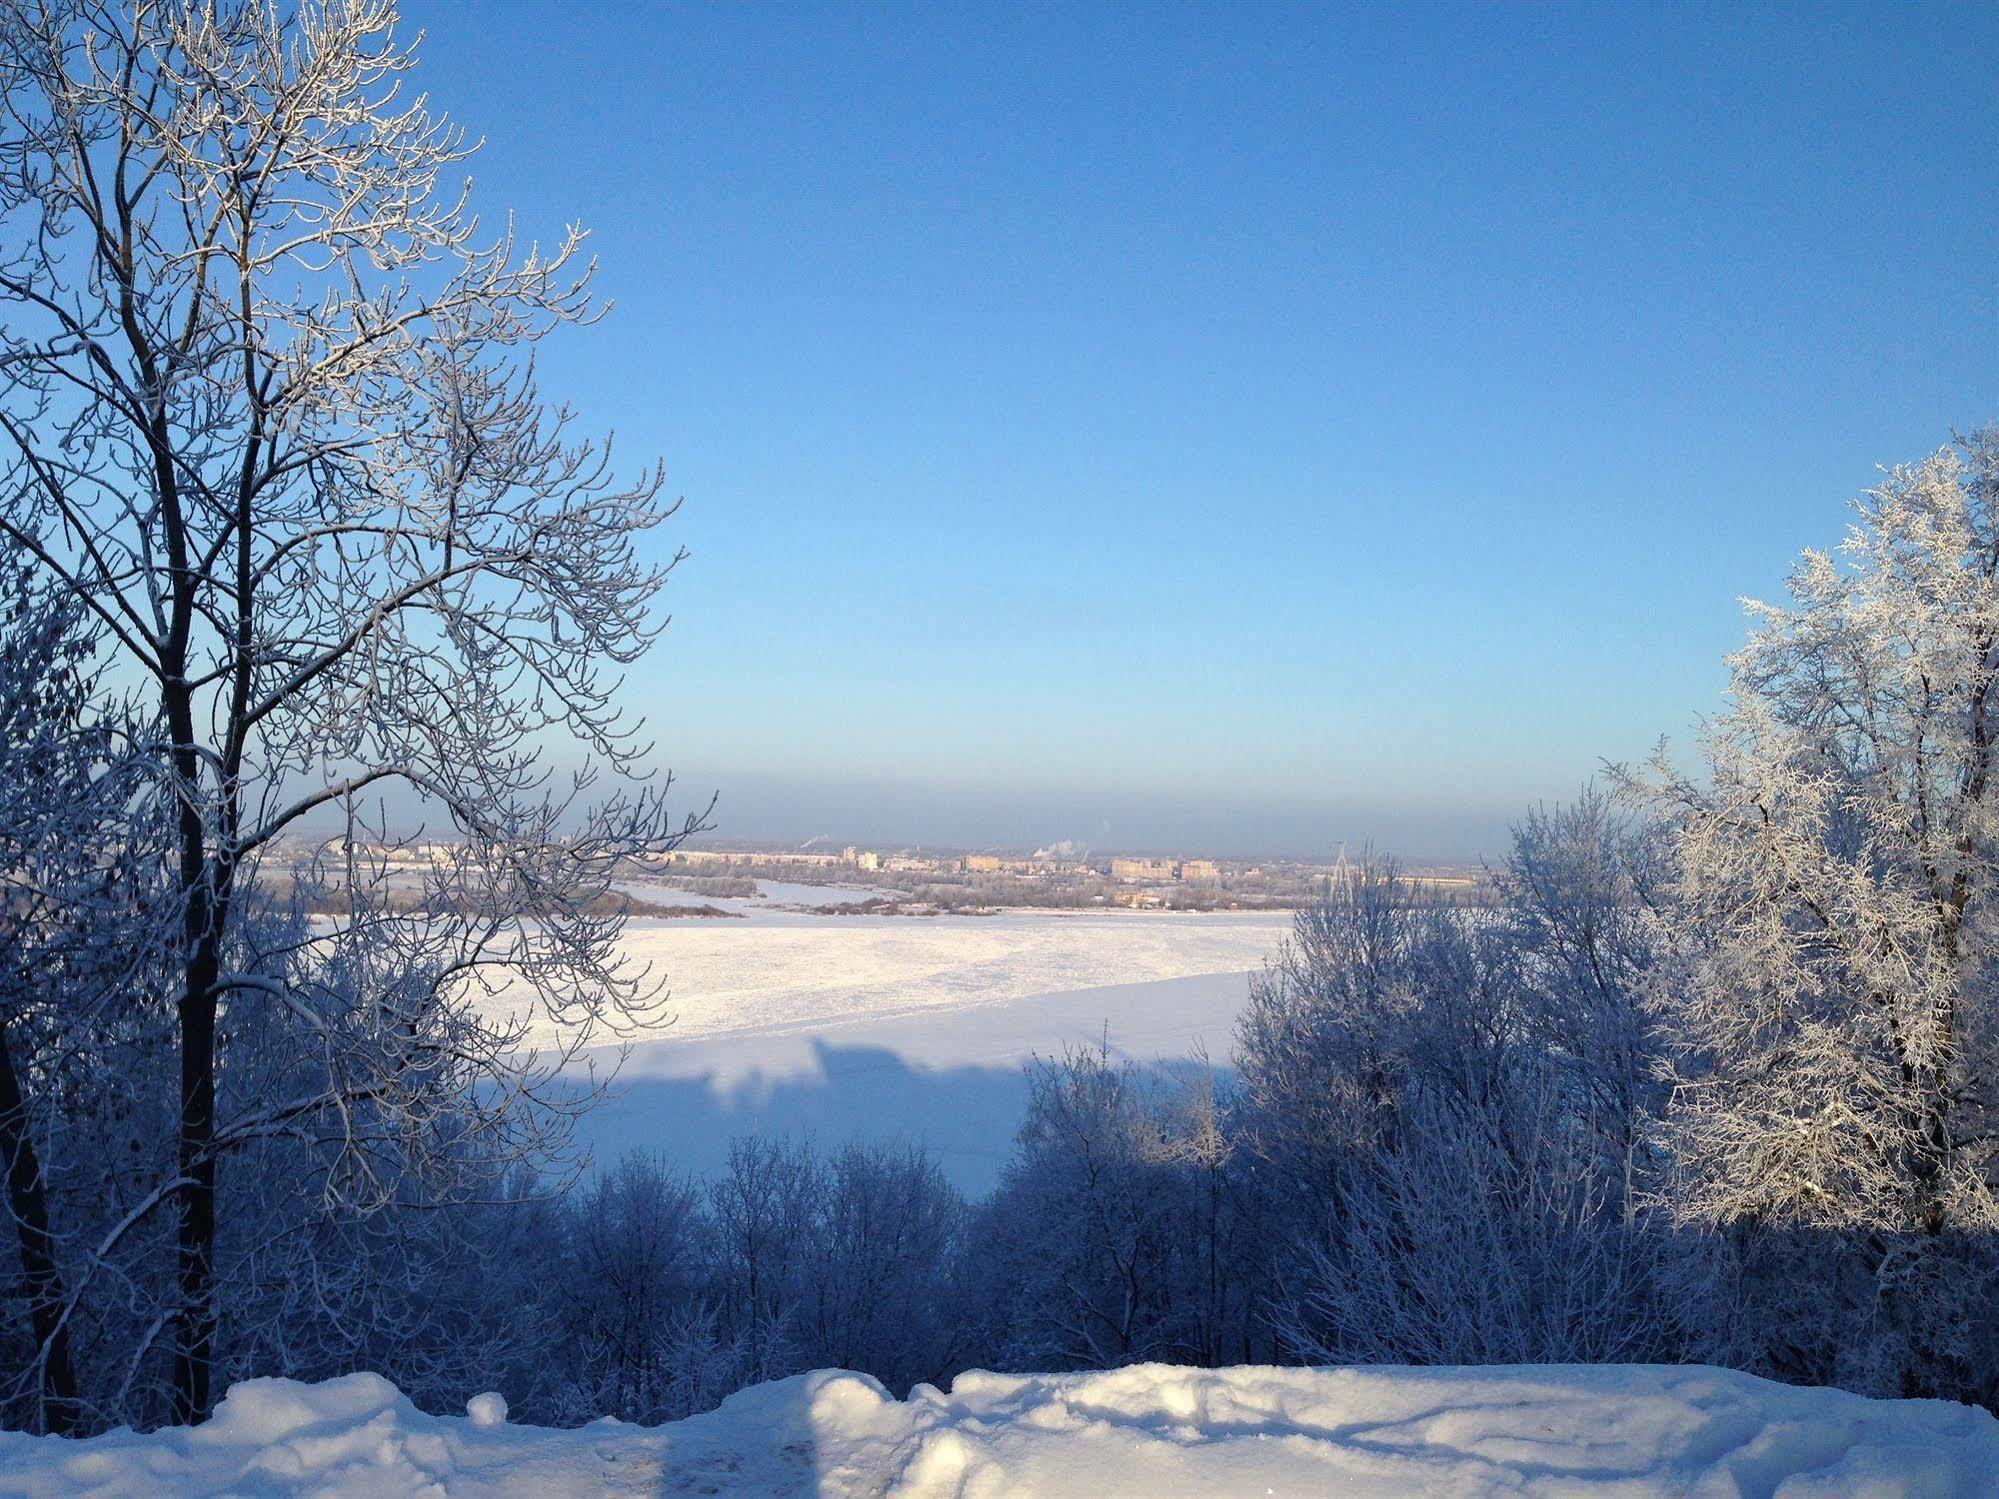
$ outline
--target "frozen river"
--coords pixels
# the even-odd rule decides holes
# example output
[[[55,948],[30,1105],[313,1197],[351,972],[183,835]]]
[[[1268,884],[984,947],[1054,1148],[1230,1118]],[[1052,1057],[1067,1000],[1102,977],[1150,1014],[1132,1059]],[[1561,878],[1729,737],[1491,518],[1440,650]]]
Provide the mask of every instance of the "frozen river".
[[[601,1161],[634,1147],[658,1149],[680,1168],[704,1175],[723,1163],[730,1138],[747,1131],[808,1133],[824,1145],[851,1138],[913,1138],[930,1145],[959,1186],[976,1193],[993,1184],[1027,1096],[1022,1069],[1031,1059],[1108,1037],[1113,1052],[1149,1063],[1183,1063],[1203,1047],[1223,1063],[1250,977],[1289,931],[1289,913],[1007,912],[984,917],[829,916],[784,909],[775,889],[763,901],[713,901],[746,914],[740,919],[633,919],[626,946],[669,984],[671,1024],[633,1036],[614,1095],[588,1117],[583,1134]],[[806,899],[821,903],[835,895],[815,889]]]

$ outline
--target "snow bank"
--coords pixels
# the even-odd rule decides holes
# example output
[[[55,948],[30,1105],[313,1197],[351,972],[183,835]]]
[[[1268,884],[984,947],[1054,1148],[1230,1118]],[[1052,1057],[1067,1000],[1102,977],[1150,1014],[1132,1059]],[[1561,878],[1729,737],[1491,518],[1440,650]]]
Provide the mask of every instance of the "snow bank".
[[[1097,1375],[960,1377],[948,1395],[923,1386],[899,1403],[868,1377],[826,1370],[744,1390],[710,1414],[650,1430],[607,1421],[569,1432],[505,1425],[503,1401],[476,1396],[468,1418],[424,1416],[383,1379],[365,1373],[312,1386],[274,1379],[236,1385],[206,1427],[137,1436],[125,1431],[84,1441],[0,1435],[0,1495],[571,1496],[622,1494],[961,1496],[965,1499],[1214,1496],[1688,1496],[1692,1499],[1971,1498],[1999,1493],[1999,1423],[1983,1412],[1939,1402],[1875,1402],[1835,1391],[1795,1389],[1720,1370],[1666,1367],[1199,1371],[1151,1364]]]

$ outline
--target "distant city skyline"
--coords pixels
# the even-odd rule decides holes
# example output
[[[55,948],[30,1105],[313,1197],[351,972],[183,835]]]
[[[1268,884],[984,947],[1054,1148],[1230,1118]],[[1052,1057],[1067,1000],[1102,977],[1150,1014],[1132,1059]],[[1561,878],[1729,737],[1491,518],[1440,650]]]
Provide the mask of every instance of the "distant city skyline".
[[[1800,548],[1836,544],[1876,465],[1915,459],[1998,412],[1999,139],[1985,100],[1999,17],[1992,8],[1429,7],[1419,27],[1394,7],[748,7],[591,3],[587,24],[538,4],[410,0],[405,25],[431,31],[417,82],[489,147],[470,164],[479,203],[545,240],[572,218],[591,226],[610,318],[545,347],[543,383],[634,467],[659,455],[685,507],[649,545],[692,552],[666,593],[675,621],[627,688],[691,801],[718,790],[724,836],[1027,844],[1065,837],[1117,846],[1311,853],[1368,839],[1416,858],[1497,853],[1507,821],[1718,708],[1744,595],[1773,596]]]
[[[1438,797],[1409,807],[1288,801],[1263,804],[1225,799],[1201,807],[1137,794],[1012,790],[860,782],[797,785],[753,776],[739,776],[721,789],[713,831],[701,841],[717,848],[736,842],[796,847],[815,846],[1030,851],[1068,844],[1090,852],[1323,860],[1371,846],[1400,859],[1463,863],[1502,855],[1510,825],[1527,807],[1489,813]],[[680,806],[703,800],[708,782],[677,778]],[[1582,776],[1558,795],[1564,800],[1582,785]]]

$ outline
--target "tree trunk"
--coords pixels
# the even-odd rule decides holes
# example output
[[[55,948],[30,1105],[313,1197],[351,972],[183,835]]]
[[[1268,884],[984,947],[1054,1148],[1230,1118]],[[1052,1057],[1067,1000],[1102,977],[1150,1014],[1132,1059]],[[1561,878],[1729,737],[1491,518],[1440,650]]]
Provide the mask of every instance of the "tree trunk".
[[[190,707],[176,654],[175,681],[166,696],[167,717],[174,736],[174,769],[182,792],[179,819],[183,987],[177,1010],[181,1067],[176,1161],[182,1184],[178,1196],[176,1289],[178,1294],[172,1400],[174,1421],[189,1425],[205,1420],[210,1412],[215,1327],[214,1248],[216,1233],[216,1163],[213,1152],[215,1109],[215,1025],[226,895],[220,874],[208,858],[207,831],[197,799],[200,777]]]
[[[0,1023],[0,1150],[6,1158],[8,1203],[16,1222],[20,1262],[29,1302],[31,1328],[41,1358],[40,1404],[43,1429],[57,1435],[76,1435],[81,1421],[79,1391],[69,1349],[61,1271],[57,1263],[44,1177],[29,1128],[25,1100],[3,1027]]]
[[[216,1163],[212,1149],[215,1113],[214,1053],[216,1008],[215,989],[219,971],[219,935],[210,931],[193,938],[179,1012],[181,1071],[178,1164],[183,1183],[179,1196],[177,1279],[179,1302],[173,1384],[173,1416],[181,1425],[205,1421],[210,1411],[215,1327],[214,1249],[216,1234]],[[189,925],[210,923],[210,903],[199,895],[190,902]]]
[[[185,669],[194,611],[188,541],[163,423],[156,419],[153,434],[155,475],[167,521],[167,552],[175,567],[170,629],[162,653],[162,705],[171,737],[171,762],[178,795],[179,893],[182,903],[180,945],[183,986],[177,1009],[181,1067],[177,1137],[178,1193],[175,1338],[172,1387],[173,1420],[188,1426],[205,1420],[210,1412],[215,1334],[216,1163],[213,1150],[215,1115],[215,1025],[230,872],[212,857],[202,802],[202,764],[196,745],[194,700]]]

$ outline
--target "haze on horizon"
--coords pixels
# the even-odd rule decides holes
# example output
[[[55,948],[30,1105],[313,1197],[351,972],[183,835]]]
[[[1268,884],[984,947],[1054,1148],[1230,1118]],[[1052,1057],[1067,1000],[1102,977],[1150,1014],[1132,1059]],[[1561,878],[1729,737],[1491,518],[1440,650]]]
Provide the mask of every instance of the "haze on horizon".
[[[1985,99],[1999,11],[1437,8],[1416,28],[1395,11],[1260,7],[813,10],[601,3],[576,27],[537,4],[411,0],[405,24],[431,31],[419,79],[489,146],[473,164],[479,201],[546,239],[573,217],[592,227],[610,319],[542,351],[546,377],[635,459],[658,452],[685,507],[655,540],[691,551],[668,593],[674,623],[628,685],[690,801],[717,790],[720,836],[1319,853],[1369,840],[1415,859],[1496,853],[1506,821],[1717,708],[1743,596],[1772,596],[1800,547],[1833,545],[1877,465],[1912,460],[1999,412],[1994,263],[1999,143]]]
[[[1443,799],[1397,806],[1370,800],[1256,802],[1223,796],[1207,804],[1165,792],[1151,797],[1141,793],[917,785],[856,780],[838,784],[816,784],[738,776],[730,778],[715,815],[716,831],[694,846],[729,847],[740,843],[1030,851],[1066,844],[1079,851],[1324,860],[1371,845],[1404,860],[1470,864],[1503,853],[1508,822],[1522,809],[1487,815],[1484,809]],[[692,777],[680,783],[690,789],[708,784]]]

